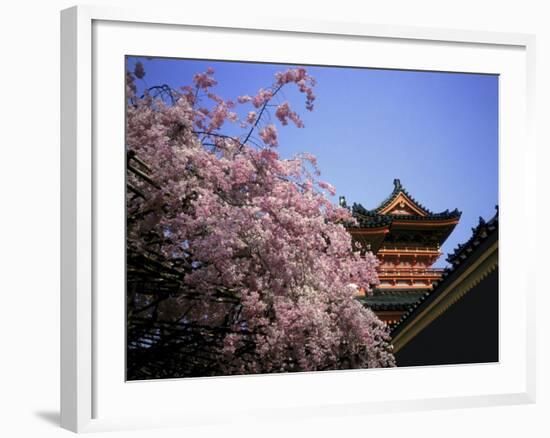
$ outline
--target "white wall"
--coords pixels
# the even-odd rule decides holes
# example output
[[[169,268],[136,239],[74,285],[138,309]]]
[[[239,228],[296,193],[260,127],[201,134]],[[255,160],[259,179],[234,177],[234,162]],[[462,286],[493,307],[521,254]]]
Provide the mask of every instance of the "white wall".
[[[59,229],[59,10],[72,5],[71,1],[57,0],[45,1],[31,0],[16,2],[4,2],[0,17],[1,46],[0,82],[2,101],[0,131],[0,222],[0,322],[1,326],[0,377],[0,435],[8,437],[45,437],[69,434],[57,428],[58,405]],[[221,0],[193,2],[127,0],[95,3],[134,5],[190,7],[207,13],[212,10],[222,11],[228,16],[241,13],[369,22],[534,33],[538,36],[537,72],[538,89],[538,139],[541,152],[538,162],[539,188],[548,185],[546,173],[549,143],[550,14],[544,10],[545,1],[464,0],[453,2],[423,0],[357,1],[318,2]],[[539,324],[538,347],[538,404],[529,406],[492,408],[369,416],[361,418],[329,419],[275,424],[259,429],[257,425],[238,425],[221,429],[207,428],[190,430],[134,433],[140,436],[328,436],[365,436],[378,433],[385,436],[488,436],[549,436],[550,389],[548,377],[549,355],[548,290],[540,290],[537,303]],[[540,248],[548,245],[548,238],[543,236],[544,216],[548,217],[547,194],[539,192]],[[541,256],[538,266],[542,273],[546,262]],[[114,433],[108,436],[130,436],[130,433]],[[527,223],[523,233],[530,231]]]

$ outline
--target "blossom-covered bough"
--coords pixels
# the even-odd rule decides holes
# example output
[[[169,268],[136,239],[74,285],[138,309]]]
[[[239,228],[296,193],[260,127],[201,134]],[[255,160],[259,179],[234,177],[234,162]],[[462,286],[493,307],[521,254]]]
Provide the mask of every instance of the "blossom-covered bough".
[[[134,379],[340,369],[395,366],[387,328],[370,310],[363,307],[355,298],[357,286],[369,291],[377,283],[375,257],[354,247],[343,223],[353,220],[347,210],[331,203],[325,193],[335,193],[332,186],[319,180],[315,157],[305,153],[289,160],[279,157],[276,124],[305,126],[297,113],[279,98],[281,88],[293,88],[305,96],[306,109],[313,110],[315,80],[302,67],[276,74],[273,85],[252,96],[240,96],[234,101],[224,99],[211,92],[216,83],[213,70],[195,75],[193,85],[175,90],[165,85],[150,88],[138,97],[135,82],[146,74],[139,61],[132,72],[127,71],[127,339],[128,343],[127,378]],[[275,123],[268,114],[275,112]]]

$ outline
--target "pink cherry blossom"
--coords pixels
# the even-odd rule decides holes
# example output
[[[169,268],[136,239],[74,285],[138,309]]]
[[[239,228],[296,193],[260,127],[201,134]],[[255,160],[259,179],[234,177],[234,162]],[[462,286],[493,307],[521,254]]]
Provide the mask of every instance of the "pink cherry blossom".
[[[274,147],[278,145],[277,136],[277,131],[274,125],[272,124],[271,124],[261,129],[259,134],[263,142],[268,145]]]
[[[288,102],[284,102],[284,103],[278,106],[275,113],[276,116],[283,126],[288,124],[288,119],[292,120],[298,128],[303,128],[304,125],[297,113],[291,110]]]
[[[237,97],[237,101],[242,104],[249,102],[252,100],[252,97],[247,95],[242,95],[244,96],[239,96]]]
[[[246,122],[250,124],[251,124],[255,122],[257,115],[255,111],[251,111],[247,113]]]
[[[317,84],[314,78],[310,76],[304,68],[298,68],[296,69],[290,69],[285,72],[277,73],[276,76],[277,84],[282,85],[280,86],[290,83],[295,83],[301,93],[306,94],[306,109],[313,110],[313,102],[316,98],[312,88]]]
[[[318,185],[323,189],[327,190],[330,194],[330,195],[334,196],[336,194],[336,190],[335,187],[330,184],[330,183],[322,181],[318,181]]]
[[[273,97],[273,92],[270,90],[260,89],[257,95],[252,98],[252,103],[254,107],[259,108],[263,105]]]
[[[316,179],[318,171],[315,157],[305,152],[292,159],[282,159],[277,151],[278,139],[276,125],[266,124],[267,105],[281,87],[298,86],[287,90],[305,94],[306,106],[312,106],[314,81],[303,68],[278,73],[270,89],[262,89],[252,98],[236,98],[239,103],[251,102],[258,112],[250,111],[243,120],[246,129],[241,137],[221,132],[227,121],[236,121],[237,115],[223,98],[206,99],[205,93],[189,93],[194,88],[184,87],[182,97],[171,103],[147,95],[136,97],[135,74],[127,73],[126,146],[128,154],[127,197],[128,318],[129,367],[137,378],[163,377],[169,365],[172,377],[339,369],[395,366],[388,329],[372,311],[362,306],[355,297],[357,287],[369,294],[378,282],[375,257],[371,253],[361,254],[343,225],[354,220],[348,210],[332,204],[322,190],[334,194],[334,186]],[[195,89],[204,90],[214,86],[213,70],[194,76]],[[292,111],[283,104],[277,108],[276,118],[282,124],[291,117]],[[268,147],[258,147],[256,133]],[[151,348],[141,347],[147,338]],[[163,367],[156,368],[160,356]]]
[[[214,70],[210,67],[206,72],[202,73],[198,73],[194,76],[193,80],[196,86],[201,89],[207,89],[217,84],[217,81],[213,77]]]

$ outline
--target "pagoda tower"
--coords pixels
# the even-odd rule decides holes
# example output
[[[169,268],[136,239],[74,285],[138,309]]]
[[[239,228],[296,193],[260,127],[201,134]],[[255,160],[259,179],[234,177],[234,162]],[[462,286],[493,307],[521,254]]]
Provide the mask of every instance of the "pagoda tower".
[[[457,210],[434,213],[415,200],[403,187],[399,179],[395,179],[393,192],[379,206],[369,211],[359,204],[353,204],[351,211],[358,224],[347,227],[354,240],[360,243],[365,250],[372,251],[380,262],[377,270],[380,283],[371,297],[360,292],[358,299],[373,310],[381,319],[389,324],[396,323],[406,311],[419,302],[423,296],[431,290],[433,283],[441,279],[443,269],[432,268],[434,263],[441,255],[440,247],[459,222],[461,213]],[[340,198],[341,205],[345,206],[345,198]]]

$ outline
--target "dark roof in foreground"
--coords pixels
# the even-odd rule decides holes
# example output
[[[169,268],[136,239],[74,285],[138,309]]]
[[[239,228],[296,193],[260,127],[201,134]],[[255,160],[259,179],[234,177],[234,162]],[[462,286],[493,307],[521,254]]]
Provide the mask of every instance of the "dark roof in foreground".
[[[472,229],[472,236],[465,243],[458,245],[453,252],[448,255],[447,260],[452,265],[444,270],[441,280],[433,283],[433,289],[419,299],[402,317],[393,327],[392,334],[393,337],[399,333],[407,324],[409,320],[413,318],[437,298],[440,293],[463,271],[463,267],[467,266],[469,261],[475,259],[477,254],[481,253],[494,241],[498,240],[498,206],[496,206],[496,214],[487,222],[481,218],[477,226]]]
[[[448,254],[446,261],[453,265],[457,266],[471,254],[483,239],[484,239],[498,228],[498,206],[496,206],[496,215],[487,222],[481,217],[479,217],[478,225],[472,229],[472,235],[469,240],[462,244],[460,244],[452,251],[454,252]]]

